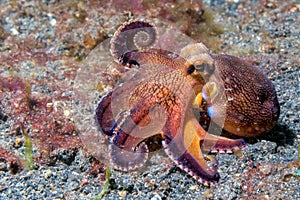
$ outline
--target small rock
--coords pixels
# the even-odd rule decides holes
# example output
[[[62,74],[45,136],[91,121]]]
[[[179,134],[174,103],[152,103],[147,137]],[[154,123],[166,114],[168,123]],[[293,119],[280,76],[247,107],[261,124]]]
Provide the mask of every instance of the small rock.
[[[16,148],[17,148],[21,147],[23,143],[23,139],[21,138],[16,138],[16,140],[14,146]]]
[[[50,169],[46,171],[45,176],[47,178],[51,177],[52,175],[52,171]]]
[[[67,117],[71,116],[70,115],[70,111],[68,110],[64,110],[64,115]]]
[[[261,171],[264,176],[265,174],[265,176],[270,174],[272,169],[271,165],[263,165],[259,167],[260,171],[260,173]]]
[[[121,198],[125,198],[127,194],[127,191],[126,190],[122,190],[118,192],[118,194]]]
[[[7,171],[7,165],[4,159],[3,161],[1,158],[0,163],[0,171]]]
[[[153,200],[161,200],[162,199],[160,195],[156,194],[150,199]]]
[[[197,185],[193,185],[191,186],[190,186],[189,190],[194,190],[199,191],[199,187]]]
[[[54,18],[51,18],[50,21],[51,26],[55,26],[57,22],[58,21]]]
[[[15,28],[11,28],[10,31],[12,35],[18,35],[19,33],[19,31]]]

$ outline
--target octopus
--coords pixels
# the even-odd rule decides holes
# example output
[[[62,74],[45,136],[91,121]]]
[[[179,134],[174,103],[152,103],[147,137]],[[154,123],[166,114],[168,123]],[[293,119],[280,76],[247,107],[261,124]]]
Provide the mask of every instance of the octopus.
[[[157,41],[157,31],[155,25],[147,21],[137,20],[131,20],[120,27],[116,32],[111,40],[111,53],[117,63],[131,69],[136,69],[136,74],[127,81],[121,84],[105,95],[100,101],[96,110],[95,119],[100,130],[109,140],[110,161],[115,169],[125,171],[133,170],[142,167],[148,159],[149,147],[147,140],[153,136],[160,136],[162,145],[166,153],[177,166],[201,183],[208,186],[219,181],[218,162],[214,156],[215,153],[231,153],[246,146],[244,138],[257,136],[267,132],[274,127],[278,119],[280,110],[274,86],[270,80],[257,68],[248,62],[240,58],[224,54],[212,54],[203,43],[191,43],[183,47],[178,54],[159,49],[154,46]],[[198,112],[200,108],[205,103],[207,113],[213,122],[222,130],[238,136],[238,139],[230,139],[211,132],[200,125]]]

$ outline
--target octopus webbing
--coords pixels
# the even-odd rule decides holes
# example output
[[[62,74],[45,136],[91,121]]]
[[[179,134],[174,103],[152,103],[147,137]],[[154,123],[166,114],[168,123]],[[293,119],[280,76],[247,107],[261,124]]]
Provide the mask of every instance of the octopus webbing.
[[[242,148],[246,145],[243,137],[253,137],[269,131],[277,122],[280,111],[275,89],[272,83],[259,69],[240,58],[223,54],[213,54],[201,43],[189,44],[180,50],[180,54],[175,56],[164,50],[157,49],[153,47],[157,40],[157,34],[156,27],[150,22],[135,20],[131,20],[120,27],[116,32],[111,40],[111,53],[118,64],[137,69],[137,73],[131,79],[115,88],[102,98],[97,108],[95,117],[100,129],[109,139],[110,143],[109,148],[111,163],[115,169],[126,171],[141,167],[147,161],[149,149],[145,141],[152,136],[160,135],[163,147],[166,153],[176,165],[189,174],[195,179],[207,186],[218,181],[220,176],[217,170],[219,162],[211,155],[206,155],[205,152],[215,153],[220,152],[230,153],[234,150]],[[204,102],[207,106],[207,112],[213,122],[226,131],[241,137],[240,139],[230,139],[210,133],[201,126],[196,113]]]

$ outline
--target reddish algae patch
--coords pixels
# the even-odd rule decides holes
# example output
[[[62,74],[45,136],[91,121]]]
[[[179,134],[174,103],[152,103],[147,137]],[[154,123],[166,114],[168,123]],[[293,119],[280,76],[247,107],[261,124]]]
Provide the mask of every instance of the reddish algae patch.
[[[69,100],[69,97],[62,96],[62,91],[58,92],[54,97],[46,97],[32,96],[30,92],[30,83],[25,82],[16,77],[9,78],[5,77],[1,77],[0,82],[0,89],[1,93],[0,98],[2,104],[6,109],[11,111],[10,113],[6,113],[9,119],[13,120],[13,124],[11,128],[11,132],[16,132],[18,129],[25,130],[32,139],[33,143],[39,148],[39,155],[35,157],[35,161],[41,163],[51,163],[55,160],[54,157],[53,152],[57,152],[58,149],[66,149],[72,151],[82,146],[75,124],[66,115],[66,111],[59,104],[59,102]]]

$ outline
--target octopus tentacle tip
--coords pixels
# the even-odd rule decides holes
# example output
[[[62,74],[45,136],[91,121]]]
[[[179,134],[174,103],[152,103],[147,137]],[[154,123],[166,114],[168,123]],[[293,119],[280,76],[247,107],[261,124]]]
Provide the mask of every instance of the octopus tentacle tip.
[[[110,50],[112,55],[116,60],[118,62],[123,59],[127,60],[127,57],[124,57],[124,54],[135,51],[143,51],[149,49],[154,46],[157,40],[157,34],[158,36],[157,30],[155,25],[145,20],[144,21],[138,20],[130,20],[122,25],[115,33],[111,41],[111,46]]]

